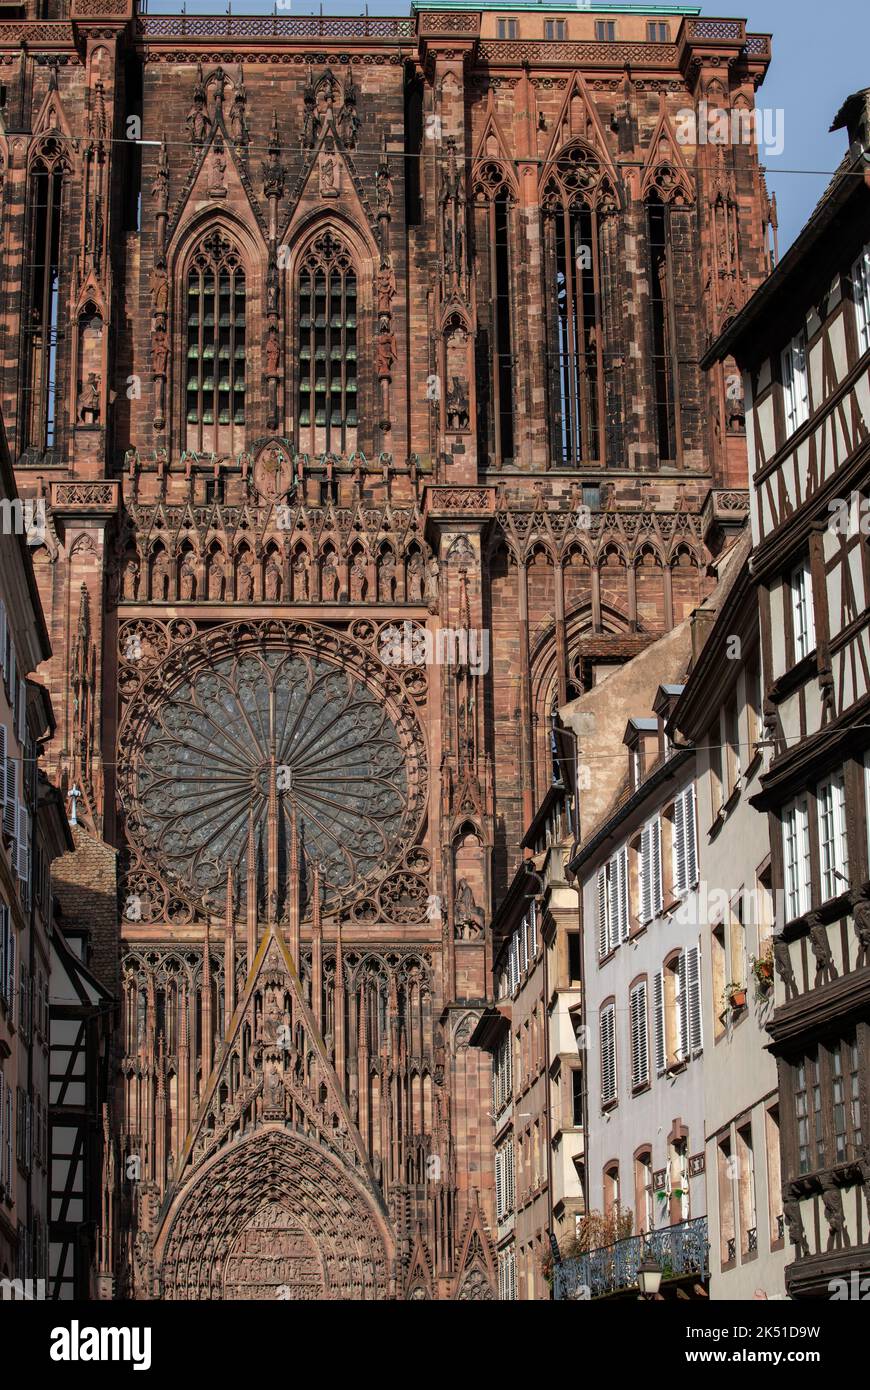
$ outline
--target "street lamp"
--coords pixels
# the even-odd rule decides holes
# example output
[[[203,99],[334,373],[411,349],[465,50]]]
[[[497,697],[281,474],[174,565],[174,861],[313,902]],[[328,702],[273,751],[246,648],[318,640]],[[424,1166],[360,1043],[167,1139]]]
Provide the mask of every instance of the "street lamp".
[[[653,1299],[658,1295],[662,1276],[662,1267],[648,1255],[638,1267],[637,1276],[641,1299]]]

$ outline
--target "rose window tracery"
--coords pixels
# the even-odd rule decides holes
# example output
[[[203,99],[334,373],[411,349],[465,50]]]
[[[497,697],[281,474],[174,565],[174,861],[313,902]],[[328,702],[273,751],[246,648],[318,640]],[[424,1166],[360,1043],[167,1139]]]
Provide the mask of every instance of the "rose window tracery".
[[[425,757],[419,725],[399,680],[374,673],[354,644],[322,629],[288,644],[278,632],[265,642],[247,628],[229,639],[209,635],[181,646],[143,685],[131,706],[122,731],[122,783],[128,834],[141,872],[156,872],[174,892],[217,911],[224,901],[228,865],[245,883],[251,810],[253,815],[258,881],[262,893],[270,796],[273,784],[278,823],[278,857],[286,880],[294,811],[303,864],[318,862],[326,900],[332,904],[358,894],[367,880],[380,881],[415,835],[424,803]]]

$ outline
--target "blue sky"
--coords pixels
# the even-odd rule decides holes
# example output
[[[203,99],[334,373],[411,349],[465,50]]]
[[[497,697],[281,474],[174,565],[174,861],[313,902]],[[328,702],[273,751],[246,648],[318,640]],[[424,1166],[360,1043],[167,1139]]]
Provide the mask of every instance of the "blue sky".
[[[812,0],[747,0],[745,5],[726,0],[701,6],[703,15],[745,17],[751,30],[773,34],[773,60],[757,102],[770,110],[771,130],[782,129],[782,154],[765,156],[770,191],[776,194],[779,216],[779,246],[782,255],[805,222],[846,149],[845,132],[827,133],[832,120],[846,95],[870,84],[870,10],[867,0],[830,0],[823,6]],[[409,14],[408,0],[368,0],[369,14]],[[363,0],[324,0],[323,13],[357,15],[364,12]],[[272,0],[232,0],[233,14],[272,14]],[[285,0],[278,13],[302,15],[320,13],[318,0]],[[226,12],[226,0],[187,0],[187,13],[210,14]],[[182,0],[147,0],[149,13],[180,13]]]

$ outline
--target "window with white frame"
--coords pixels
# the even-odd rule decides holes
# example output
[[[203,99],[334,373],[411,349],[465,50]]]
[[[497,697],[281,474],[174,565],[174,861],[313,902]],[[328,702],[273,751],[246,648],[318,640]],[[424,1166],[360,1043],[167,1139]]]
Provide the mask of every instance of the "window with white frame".
[[[511,1246],[499,1252],[498,1259],[499,1285],[499,1295],[500,1301],[515,1301],[517,1297],[516,1260],[514,1247]]]
[[[691,784],[675,799],[673,817],[672,866],[673,891],[675,896],[680,896],[688,892],[696,885],[698,876],[697,855],[695,786]]]
[[[599,1016],[601,1072],[601,1101],[603,1106],[611,1105],[617,1101],[617,1066],[615,1023],[615,1004],[609,1003],[602,1008]]]
[[[641,834],[639,873],[639,919],[642,924],[648,923],[661,912],[663,903],[661,845],[661,823],[658,815],[644,827]]]
[[[700,1054],[703,1048],[701,993],[700,947],[695,945],[671,957],[662,970],[654,975],[653,992],[654,1059],[657,1074],[661,1075],[669,1068]]]
[[[498,1222],[503,1222],[513,1213],[515,1198],[515,1172],[514,1143],[512,1138],[495,1151],[496,1217]]]
[[[870,242],[863,249],[854,264],[851,272],[857,324],[858,350],[861,355],[870,348]]]
[[[841,769],[819,785],[817,791],[819,842],[822,900],[825,901],[842,893],[848,888],[848,856],[846,824],[844,777]]]
[[[493,1085],[492,1089],[493,1109],[494,1116],[498,1116],[512,1100],[512,1052],[510,1036],[508,1033],[494,1050],[492,1063],[493,1071],[492,1077]]]
[[[641,980],[634,985],[630,992],[630,1060],[632,1089],[639,1089],[649,1083],[649,1044],[648,1033],[647,988],[646,980]]]
[[[786,919],[792,920],[809,910],[811,886],[810,867],[810,844],[808,810],[806,796],[795,800],[784,807],[782,819],[785,893],[786,897]]]
[[[809,396],[806,337],[801,331],[788,344],[781,354],[783,397],[786,433],[787,437],[794,433],[809,417]]]
[[[790,584],[795,663],[802,660],[814,649],[816,644],[811,574],[808,560],[805,558],[791,573]]]

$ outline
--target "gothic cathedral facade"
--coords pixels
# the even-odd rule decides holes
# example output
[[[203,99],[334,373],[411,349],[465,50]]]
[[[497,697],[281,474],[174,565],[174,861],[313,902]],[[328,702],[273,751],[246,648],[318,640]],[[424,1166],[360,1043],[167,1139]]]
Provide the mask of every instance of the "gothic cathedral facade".
[[[553,711],[687,616],[710,590],[710,556],[746,515],[745,430],[739,379],[725,364],[703,374],[698,358],[769,270],[772,209],[754,146],[685,140],[680,124],[703,103],[748,116],[769,61],[769,40],[736,20],[620,16],[616,32],[596,28],[591,12],[419,6],[403,19],[138,15],[131,0],[25,0],[0,14],[1,406],[21,494],[45,499],[46,535],[34,558],[54,656],[44,670],[58,721],[43,763],[71,796],[77,848],[62,870],[93,933],[91,963],[115,1001],[94,1255],[98,1295],[144,1298],[495,1298],[489,1057],[468,1043],[488,999],[490,917],[516,867],[521,839],[551,781]]]

